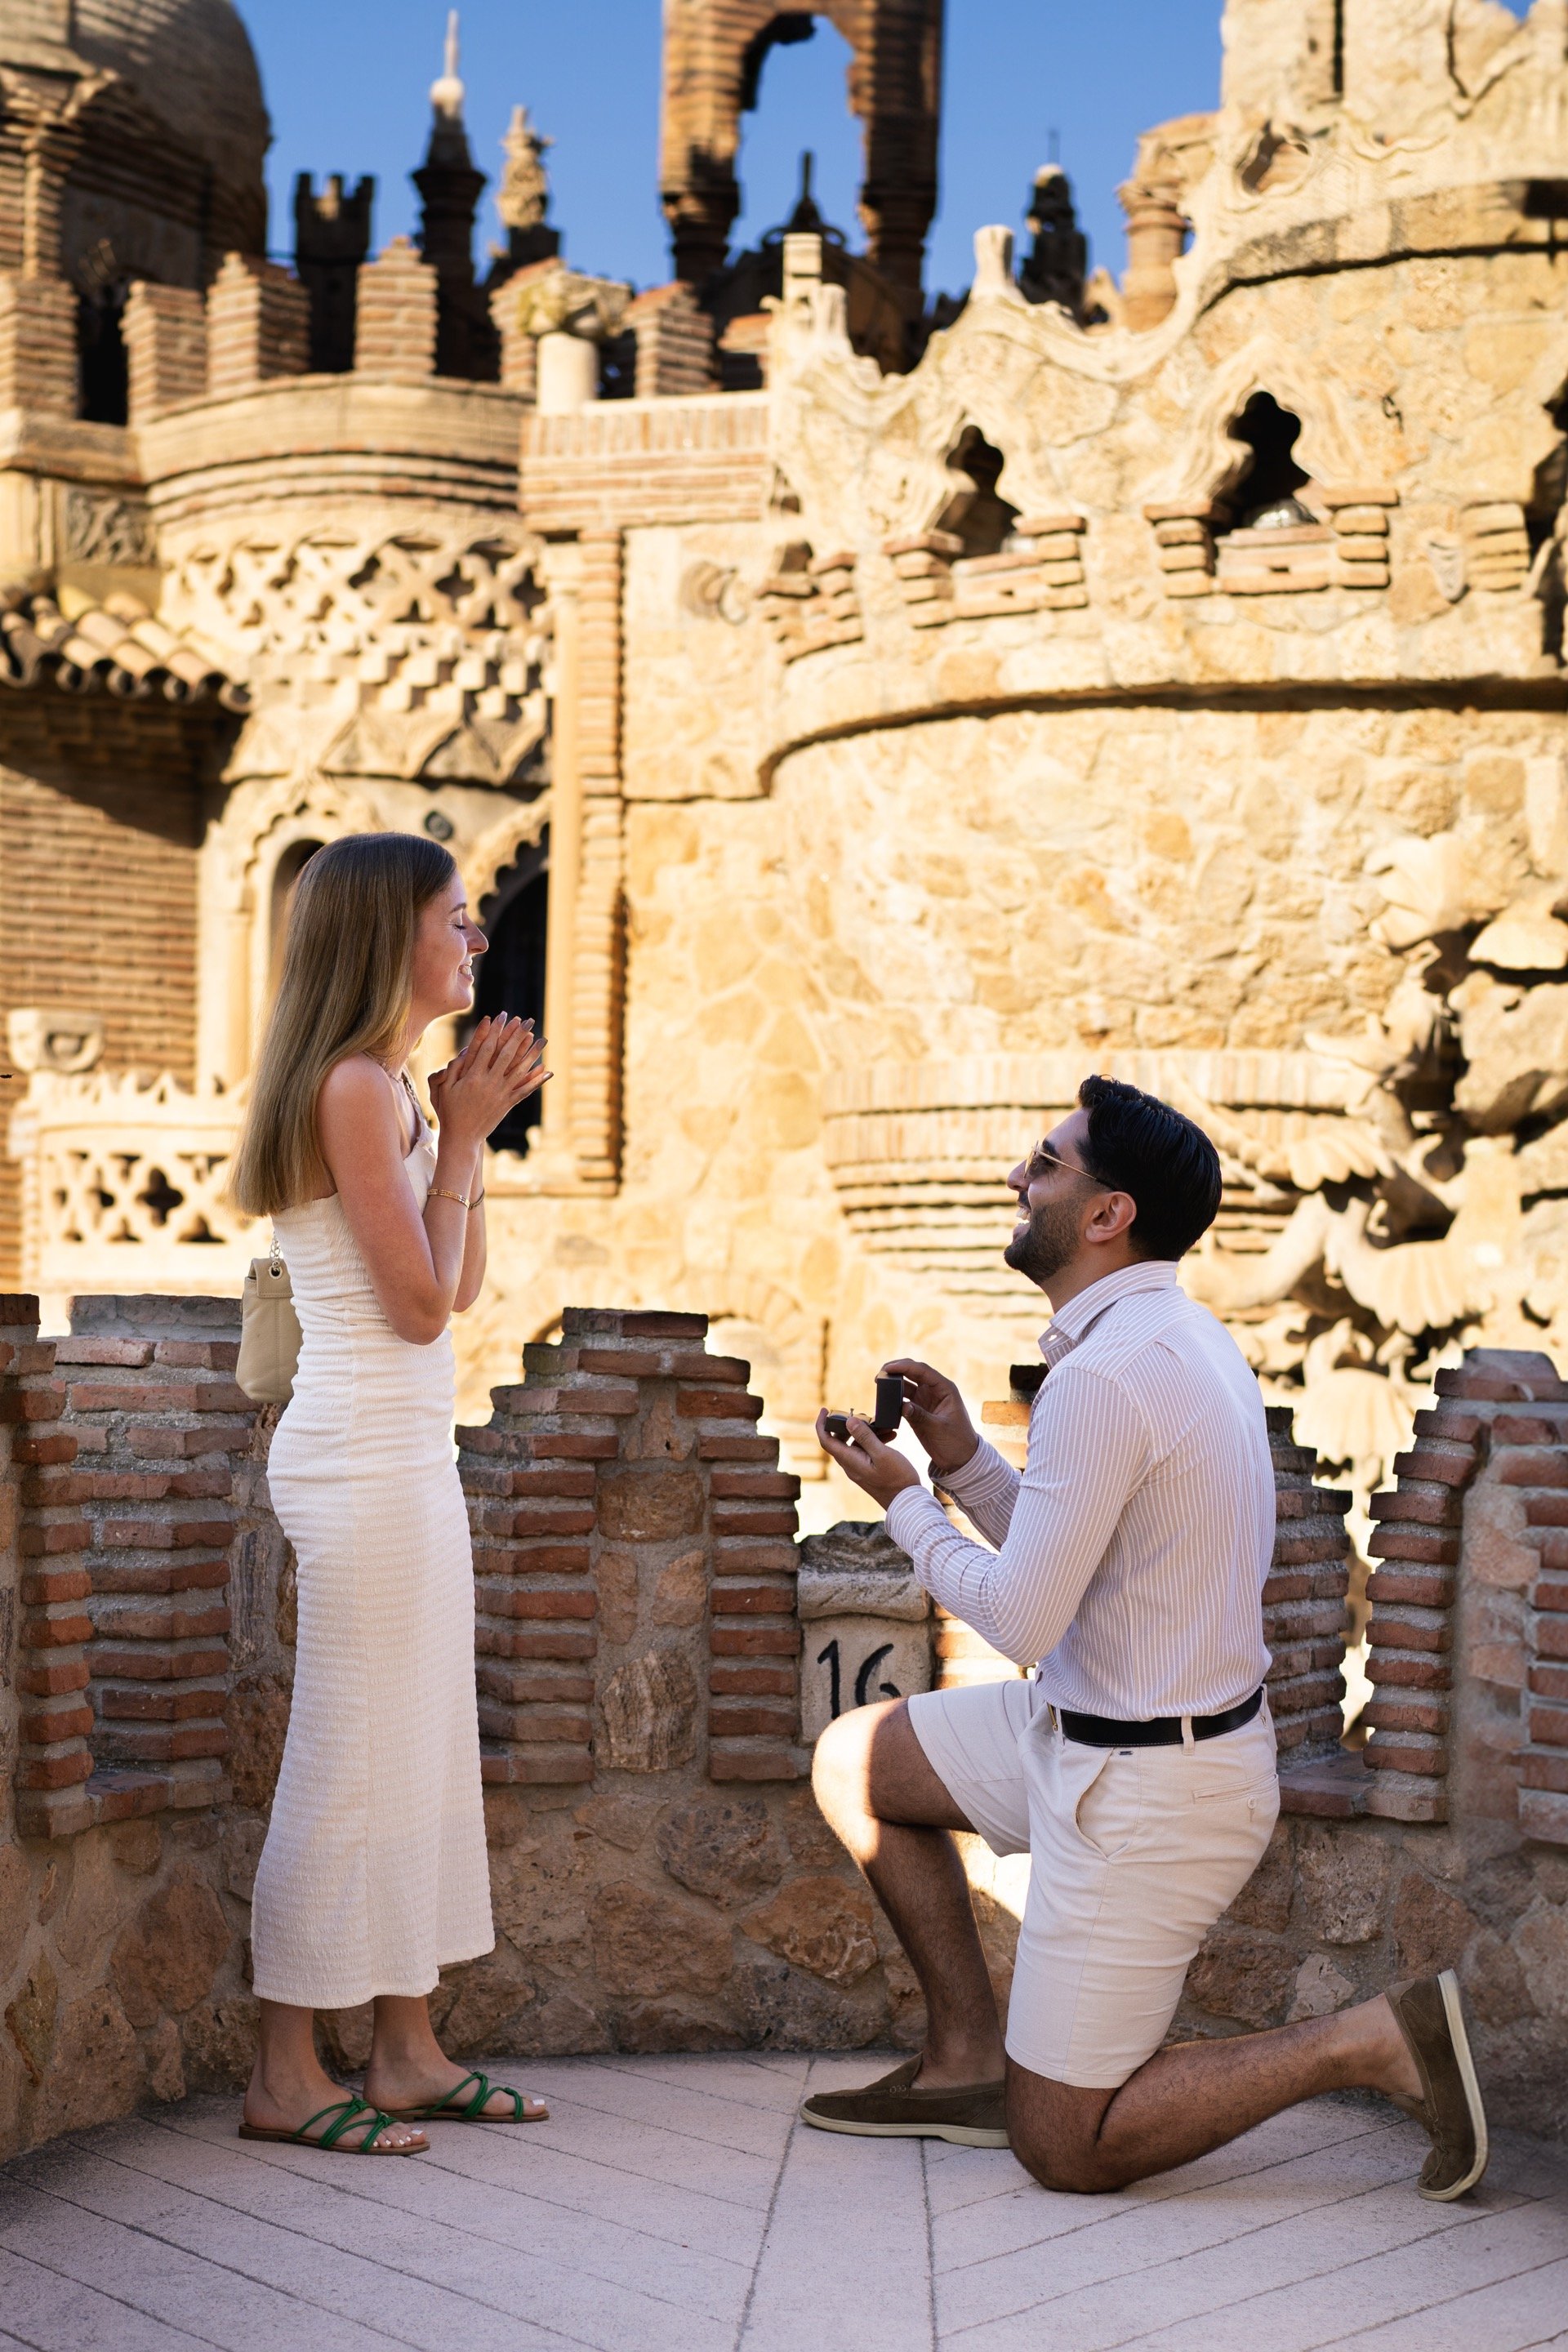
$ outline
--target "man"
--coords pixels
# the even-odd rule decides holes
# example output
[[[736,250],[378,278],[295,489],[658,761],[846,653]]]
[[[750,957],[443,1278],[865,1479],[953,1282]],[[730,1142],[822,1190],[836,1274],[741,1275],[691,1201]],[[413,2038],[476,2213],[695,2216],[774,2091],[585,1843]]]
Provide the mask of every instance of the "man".
[[[1263,1855],[1279,1805],[1260,1609],[1274,1534],[1274,1485],[1262,1403],[1250,1369],[1225,1329],[1176,1286],[1176,1263],[1214,1220],[1221,1181],[1214,1145],[1188,1118],[1126,1084],[1090,1076],[1075,1110],[1007,1179],[1020,1206],[1006,1261],[1045,1290],[1053,1307],[1023,1477],[976,1434],[954,1384],[922,1362],[899,1360],[910,1425],[940,1485],[996,1549],[960,1536],[907,1459],[851,1418],[847,1443],[817,1433],[849,1477],[887,1509],[887,1527],[940,1603],[1036,1675],[862,1707],[837,1719],[818,1741],[813,1782],[825,1814],[868,1878],[921,1979],[930,2020],[924,2053],[863,2091],[807,2098],[805,2122],[841,2132],[1008,2146],[1044,2186],[1101,2192],[1194,2159],[1300,2099],[1339,2087],[1373,2087],[1417,2116],[1432,2137],[1421,2193],[1447,2200],[1474,2186],[1487,2164],[1486,2124],[1452,1973],[1405,1986],[1339,2013],[1246,2036],[1163,2048],[1191,1958]],[[1005,2047],[952,1830],[976,1830],[996,1852],[1032,1854]]]

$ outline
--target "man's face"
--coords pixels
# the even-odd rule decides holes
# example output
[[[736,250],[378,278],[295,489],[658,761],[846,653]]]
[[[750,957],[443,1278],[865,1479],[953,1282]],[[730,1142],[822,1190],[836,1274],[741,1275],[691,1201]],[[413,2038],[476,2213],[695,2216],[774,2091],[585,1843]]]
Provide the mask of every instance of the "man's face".
[[[1042,1288],[1074,1259],[1081,1246],[1084,1224],[1096,1199],[1103,1196],[1103,1188],[1082,1170],[1082,1153],[1088,1139],[1088,1113],[1077,1109],[1044,1139],[1044,1149],[1032,1151],[1011,1172],[1006,1181],[1018,1198],[1017,1220],[1004,1256],[1006,1264]]]

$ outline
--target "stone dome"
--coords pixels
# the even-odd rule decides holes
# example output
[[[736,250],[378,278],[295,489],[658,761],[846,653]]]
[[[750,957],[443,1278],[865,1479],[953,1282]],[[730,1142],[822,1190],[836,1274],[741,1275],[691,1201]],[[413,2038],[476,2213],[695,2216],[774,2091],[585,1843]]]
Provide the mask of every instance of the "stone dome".
[[[163,119],[183,142],[205,159],[222,184],[247,190],[259,186],[270,131],[257,61],[247,30],[231,0],[76,0],[68,12],[69,46],[88,63],[119,72],[145,106]],[[19,12],[31,20],[38,14],[35,1]],[[0,4],[0,25],[13,12]]]

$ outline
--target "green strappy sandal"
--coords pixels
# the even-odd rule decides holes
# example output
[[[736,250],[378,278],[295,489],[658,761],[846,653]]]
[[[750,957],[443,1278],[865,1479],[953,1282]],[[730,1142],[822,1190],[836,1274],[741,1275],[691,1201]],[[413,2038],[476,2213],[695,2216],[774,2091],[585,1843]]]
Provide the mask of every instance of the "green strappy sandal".
[[[246,2139],[298,2145],[335,2153],[353,2154],[376,2153],[410,2156],[427,2152],[427,2147],[375,2146],[381,2133],[396,2118],[351,2094],[344,2100],[320,2110],[295,2130],[251,2126],[242,2120],[237,2136]],[[344,2143],[342,2136],[367,2117],[374,2118],[373,2125],[353,2142]],[[323,2131],[312,2137],[312,2127],[331,2115],[339,2118]]]
[[[509,2085],[492,2084],[483,2073],[470,2072],[440,2100],[405,2109],[393,2109],[387,2112],[397,2121],[451,2120],[507,2126],[548,2119],[548,2109],[540,2103],[541,2112],[532,2116],[525,2112],[528,2103],[524,2095]],[[484,2110],[490,2098],[498,2094],[512,2099],[513,2114],[485,2115]],[[462,2105],[457,2105],[471,2084],[478,2086]]]

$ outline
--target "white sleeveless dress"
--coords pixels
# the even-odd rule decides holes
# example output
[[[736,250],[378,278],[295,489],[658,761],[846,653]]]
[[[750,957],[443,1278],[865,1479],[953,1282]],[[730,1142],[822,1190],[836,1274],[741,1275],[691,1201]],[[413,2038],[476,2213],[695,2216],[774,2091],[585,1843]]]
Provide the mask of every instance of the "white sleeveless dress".
[[[271,1501],[298,1559],[298,1658],[286,1748],[253,1898],[254,1989],[258,1998],[314,2008],[347,2008],[378,1994],[421,1996],[435,1988],[439,1966],[476,1957],[493,1947],[475,1692],[473,1570],[469,1530],[453,1451],[454,1358],[449,1332],[424,1347],[396,1338],[377,1300],[336,1194],[285,1213],[274,1221],[303,1336],[293,1394],[273,1437],[268,1471]],[[404,1165],[421,1209],[435,1171],[434,1135],[425,1120]]]

